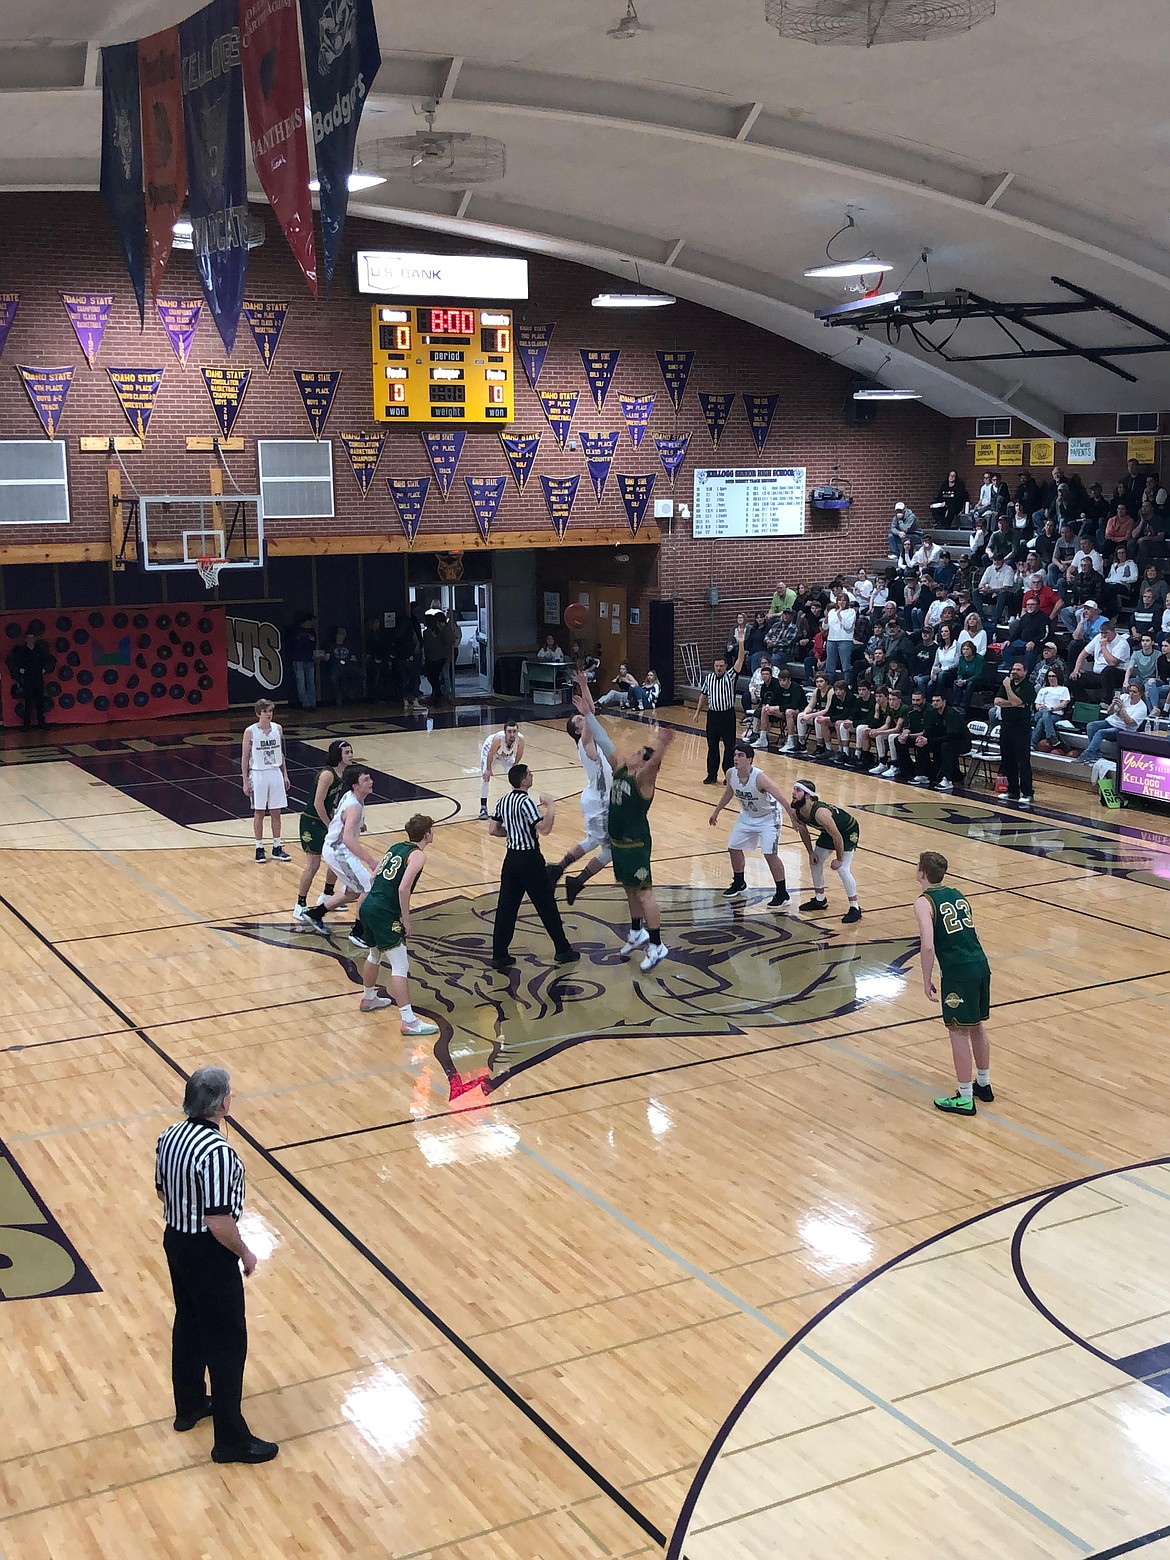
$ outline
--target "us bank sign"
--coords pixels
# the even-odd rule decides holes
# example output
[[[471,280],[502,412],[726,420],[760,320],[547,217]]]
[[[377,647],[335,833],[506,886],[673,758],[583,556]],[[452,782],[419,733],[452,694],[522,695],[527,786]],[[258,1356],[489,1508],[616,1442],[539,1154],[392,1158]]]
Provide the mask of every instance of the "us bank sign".
[[[508,299],[527,299],[529,295],[528,262],[524,259],[507,257],[456,255],[432,255],[399,252],[359,251],[356,256],[358,292],[380,296],[398,295],[416,298],[431,297],[499,300]]]

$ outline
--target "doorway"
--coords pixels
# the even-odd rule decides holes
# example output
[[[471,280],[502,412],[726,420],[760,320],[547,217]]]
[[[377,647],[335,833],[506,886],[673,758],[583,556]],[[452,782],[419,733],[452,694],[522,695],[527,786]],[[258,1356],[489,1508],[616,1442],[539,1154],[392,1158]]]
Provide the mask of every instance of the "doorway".
[[[438,607],[448,614],[455,612],[460,628],[460,643],[454,649],[448,671],[455,698],[475,697],[491,694],[493,673],[493,632],[490,583],[458,583],[430,586],[409,586],[410,604],[417,604],[422,618],[430,608]]]

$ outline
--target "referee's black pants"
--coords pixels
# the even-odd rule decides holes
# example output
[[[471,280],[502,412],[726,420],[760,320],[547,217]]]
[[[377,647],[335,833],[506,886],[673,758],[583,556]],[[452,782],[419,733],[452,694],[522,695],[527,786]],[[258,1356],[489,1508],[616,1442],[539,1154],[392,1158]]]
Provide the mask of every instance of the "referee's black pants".
[[[493,963],[501,963],[510,959],[510,944],[515,929],[518,913],[525,895],[530,899],[553,943],[556,957],[572,954],[572,948],[568,942],[545,860],[540,850],[518,850],[508,849],[504,858],[493,935]]]
[[[163,1236],[174,1296],[175,1314],[172,1335],[172,1378],[176,1416],[192,1415],[204,1408],[209,1374],[215,1449],[222,1453],[240,1450],[248,1444],[252,1435],[240,1409],[247,1348],[247,1337],[243,1280],[238,1258],[209,1233],[184,1234],[168,1226]]]
[[[715,780],[733,767],[736,736],[735,712],[733,708],[726,711],[716,712],[708,710],[706,718],[707,760],[707,780]],[[722,744],[722,767],[720,767],[720,748]]]

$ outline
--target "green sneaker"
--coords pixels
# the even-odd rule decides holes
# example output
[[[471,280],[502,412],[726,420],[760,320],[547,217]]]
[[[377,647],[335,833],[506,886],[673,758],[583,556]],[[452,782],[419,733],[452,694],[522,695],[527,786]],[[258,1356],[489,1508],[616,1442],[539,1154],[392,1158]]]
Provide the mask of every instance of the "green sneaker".
[[[969,1116],[974,1116],[977,1112],[973,1098],[969,1098],[958,1093],[948,1097],[936,1097],[934,1101],[935,1108],[945,1113]]]

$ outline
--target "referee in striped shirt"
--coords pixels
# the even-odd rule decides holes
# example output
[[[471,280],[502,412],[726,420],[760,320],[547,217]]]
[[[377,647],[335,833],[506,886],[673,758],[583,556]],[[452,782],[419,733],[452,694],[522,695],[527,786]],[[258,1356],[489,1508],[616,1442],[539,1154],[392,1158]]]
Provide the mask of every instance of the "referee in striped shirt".
[[[739,656],[731,669],[722,655],[714,660],[713,670],[704,676],[698,707],[699,712],[706,704],[707,771],[704,784],[717,784],[733,766],[736,737],[735,700],[738,678],[744,662],[746,629],[735,630]],[[722,766],[720,766],[720,749],[722,745]]]
[[[555,823],[555,799],[543,794],[539,805],[528,795],[534,778],[527,765],[518,762],[508,770],[510,792],[501,799],[488,826],[490,835],[507,840],[507,849],[503,863],[493,934],[492,968],[504,974],[515,966],[509,948],[523,898],[528,895],[554,945],[557,964],[575,963],[580,957],[568,942],[555,896],[555,888],[538,842],[538,835],[548,835]]]
[[[184,1433],[210,1414],[214,1425],[213,1461],[259,1463],[275,1458],[279,1445],[253,1437],[242,1413],[241,1404],[247,1342],[243,1277],[253,1273],[258,1259],[244,1242],[237,1227],[246,1194],[243,1162],[226,1141],[221,1127],[231,1108],[230,1077],[222,1067],[203,1067],[191,1074],[184,1095],[185,1120],[166,1129],[157,1142],[155,1182],[167,1221],[163,1243],[173,1289],[175,1313],[172,1335],[172,1378],[176,1415],[173,1429]]]

